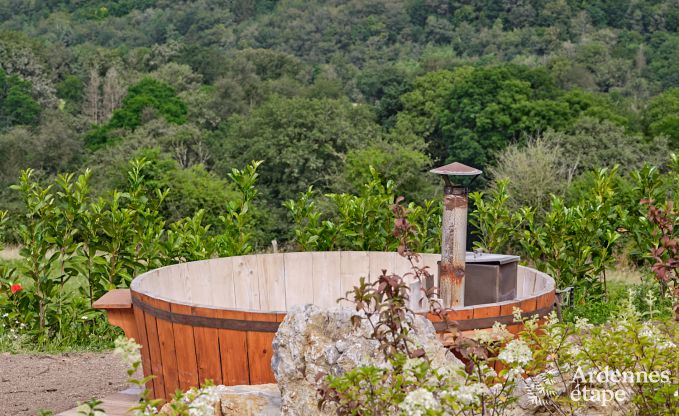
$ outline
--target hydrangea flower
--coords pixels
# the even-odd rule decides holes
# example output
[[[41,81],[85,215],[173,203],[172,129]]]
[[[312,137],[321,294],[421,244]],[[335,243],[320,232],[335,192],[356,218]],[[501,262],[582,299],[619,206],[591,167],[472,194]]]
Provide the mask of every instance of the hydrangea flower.
[[[425,416],[428,410],[432,410],[436,411],[441,409],[441,405],[431,392],[425,389],[420,388],[409,393],[408,394],[399,406],[405,415],[410,416]]]
[[[532,352],[527,344],[521,340],[511,340],[505,347],[498,356],[499,359],[504,362],[510,364],[515,363],[525,367],[532,359]]]
[[[481,383],[474,383],[467,385],[460,385],[459,389],[449,392],[448,395],[453,398],[458,402],[464,405],[479,404],[481,400],[480,396],[487,395],[491,393],[489,388],[485,384]]]

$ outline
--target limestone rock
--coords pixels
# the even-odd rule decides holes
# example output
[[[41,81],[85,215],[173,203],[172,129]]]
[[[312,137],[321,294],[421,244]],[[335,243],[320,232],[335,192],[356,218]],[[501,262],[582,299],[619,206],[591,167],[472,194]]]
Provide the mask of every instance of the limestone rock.
[[[276,384],[264,384],[266,385],[238,386],[234,386],[226,387],[226,391],[220,393],[221,409],[223,416],[234,416],[238,415],[259,416],[279,416],[281,413],[281,399],[280,392]]]
[[[361,327],[354,329],[350,319],[356,312],[348,309],[322,309],[314,305],[300,305],[292,308],[280,326],[273,342],[273,352],[272,367],[281,392],[282,408],[282,415],[297,416],[328,415],[333,413],[329,411],[323,412],[317,410],[318,397],[316,376],[321,372],[334,375],[340,375],[358,366],[371,364],[378,365],[385,363],[377,342],[368,338],[371,331],[369,323],[363,320]],[[463,364],[447,350],[443,346],[437,338],[432,324],[427,319],[416,316],[414,322],[412,336],[414,343],[423,348],[435,368],[446,367],[459,367]]]
[[[203,394],[199,395],[192,403],[191,408],[201,414],[219,416],[279,416],[281,412],[280,392],[276,384],[266,384],[262,385],[250,385],[228,386],[220,385],[206,388],[202,390]],[[173,414],[169,403],[161,409],[160,414]]]

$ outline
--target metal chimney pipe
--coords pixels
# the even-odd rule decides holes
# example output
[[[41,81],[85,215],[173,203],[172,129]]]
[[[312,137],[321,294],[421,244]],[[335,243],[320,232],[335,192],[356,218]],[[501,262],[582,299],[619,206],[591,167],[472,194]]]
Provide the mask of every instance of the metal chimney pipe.
[[[450,179],[451,176],[471,176],[472,180],[483,172],[457,162],[431,170],[432,173],[442,175],[444,182],[444,199],[442,219],[442,231],[441,260],[439,264],[439,280],[438,284],[439,294],[444,307],[464,307],[466,245],[467,225],[468,191],[467,186],[453,184]]]

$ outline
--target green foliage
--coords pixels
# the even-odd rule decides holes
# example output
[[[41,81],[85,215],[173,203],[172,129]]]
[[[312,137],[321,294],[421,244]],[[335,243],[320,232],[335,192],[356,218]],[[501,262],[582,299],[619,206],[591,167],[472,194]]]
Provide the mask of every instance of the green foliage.
[[[263,197],[270,201],[281,201],[305,189],[311,183],[324,192],[330,190],[336,173],[341,171],[344,157],[350,150],[360,148],[380,137],[380,128],[374,121],[369,109],[364,106],[354,106],[346,100],[312,99],[273,97],[246,117],[234,116],[230,121],[225,137],[216,144],[214,155],[218,171],[227,173],[226,166],[241,165],[255,159],[261,159],[265,162],[260,171]]]
[[[566,169],[565,154],[559,146],[550,143],[549,139],[540,137],[529,141],[525,146],[511,145],[498,153],[496,164],[488,170],[493,180],[490,187],[496,187],[499,180],[506,180],[505,186],[510,196],[508,203],[511,208],[517,209],[523,206],[530,206],[540,214],[549,202],[550,194],[561,195],[566,188],[568,179]]]
[[[509,252],[521,255],[525,260],[554,277],[559,287],[575,287],[577,305],[584,305],[592,299],[596,299],[606,292],[606,271],[614,266],[617,256],[624,254],[641,265],[651,267],[652,262],[648,254],[664,244],[659,242],[657,226],[647,218],[647,208],[639,201],[651,201],[664,207],[671,207],[677,191],[679,167],[676,156],[671,156],[673,170],[663,175],[656,168],[647,166],[631,172],[628,179],[632,184],[631,189],[626,181],[617,174],[617,167],[593,172],[591,181],[584,192],[569,202],[552,194],[550,203],[542,213],[530,206],[515,208],[509,205],[510,194],[507,181],[499,180],[494,189],[484,197],[484,193],[479,192],[470,194],[470,199],[474,202],[475,210],[471,212],[469,220],[478,239],[474,242],[474,247],[493,252]],[[673,238],[662,240],[670,244],[660,251],[664,254],[671,252]],[[602,311],[601,315],[604,319],[610,311]],[[670,219],[662,223],[672,223]]]
[[[152,164],[144,159],[132,160],[127,176],[127,188],[123,191],[114,190],[108,196],[92,199],[89,184],[91,173],[87,171],[77,177],[73,174],[60,174],[53,185],[44,185],[33,179],[33,170],[23,171],[19,184],[13,187],[20,192],[25,212],[16,225],[21,247],[21,260],[14,269],[0,264],[0,342],[7,338],[20,346],[31,340],[40,345],[63,346],[109,342],[113,334],[108,330],[103,312],[91,310],[91,304],[108,290],[128,286],[133,277],[147,270],[176,262],[211,258],[217,255],[240,255],[252,251],[253,222],[251,205],[257,193],[255,187],[259,162],[254,162],[243,170],[234,169],[231,176],[238,196],[223,208],[221,234],[211,234],[209,225],[203,225],[204,211],[199,210],[192,216],[169,223],[159,210],[170,191],[150,186],[145,174]],[[7,215],[4,211],[0,213],[0,226],[5,226]]]
[[[574,286],[579,300],[596,298],[604,294],[606,289],[605,270],[613,265],[616,246],[621,236],[618,231],[626,218],[626,207],[616,204],[614,198],[617,169],[609,170],[603,169],[597,172],[595,182],[588,194],[571,205],[567,205],[561,197],[553,196],[550,204],[543,215],[538,215],[533,207],[525,207],[513,212],[507,208],[508,195],[505,181],[500,183],[488,202],[483,200],[483,194],[477,193],[471,196],[478,209],[470,214],[470,223],[475,226],[474,233],[480,237],[474,246],[485,250],[503,249],[519,254],[539,269],[554,277],[559,288]]]
[[[384,251],[396,249],[398,241],[392,232],[394,218],[389,209],[395,201],[394,183],[390,180],[384,181],[375,169],[370,167],[372,179],[362,187],[361,192],[357,195],[345,193],[339,194],[326,194],[323,199],[316,201],[315,193],[312,187],[300,194],[298,200],[288,200],[284,204],[293,220],[294,242],[303,250],[338,250]],[[412,243],[412,248],[424,252],[436,252],[440,244],[440,226],[441,216],[440,203],[433,201],[425,201],[421,206],[412,202],[408,204],[408,219],[413,225],[415,232]]]
[[[184,124],[187,119],[187,109],[185,104],[176,94],[175,90],[169,85],[152,78],[145,78],[129,87],[127,95],[123,101],[121,107],[114,111],[112,116],[107,124],[92,131],[87,138],[88,145],[95,147],[106,144],[109,132],[116,129],[134,130],[147,120],[149,111],[154,111],[168,122],[176,124]]]
[[[507,205],[510,197],[507,189],[509,182],[505,179],[500,179],[495,183],[495,187],[490,192],[486,199],[484,192],[473,192],[469,194],[469,199],[474,203],[474,209],[470,214],[468,220],[470,225],[473,229],[472,233],[479,238],[473,243],[476,249],[482,249],[491,253],[504,253],[508,252],[510,243],[513,239],[513,234],[515,231],[513,225],[516,221],[516,214],[512,214]]]
[[[619,165],[620,173],[628,173],[634,170],[642,168],[644,164],[662,166],[667,162],[669,146],[666,140],[661,137],[646,139],[638,135],[628,133],[624,128],[607,120],[598,120],[593,118],[585,117],[579,120],[566,132],[559,132],[552,130],[546,131],[542,138],[547,142],[552,143],[559,148],[562,160],[562,165],[565,170],[564,175],[571,179],[589,171],[604,167],[611,168],[615,165]]]
[[[379,142],[368,147],[352,150],[347,154],[344,168],[342,174],[337,180],[335,187],[345,191],[357,190],[372,179],[371,166],[375,169],[382,177],[393,182],[395,188],[409,200],[421,201],[435,194],[436,184],[436,177],[424,172],[432,165],[429,157],[420,151],[409,146],[386,142]]]
[[[258,193],[255,186],[258,176],[257,169],[264,162],[260,161],[254,161],[243,170],[234,168],[229,175],[239,192],[239,198],[235,200],[230,201],[226,207],[226,215],[219,217],[224,226],[224,233],[217,237],[217,242],[218,252],[220,256],[228,256],[243,255],[252,252],[253,248],[251,244],[252,234],[254,227],[252,208],[252,203]]]
[[[648,133],[654,136],[658,136],[662,135],[669,138],[673,149],[679,147],[679,88],[674,88],[668,90],[651,100],[644,115],[644,120]]]
[[[454,83],[449,93],[449,100],[441,115],[443,122],[442,132],[444,141],[447,147],[448,161],[453,157],[457,160],[476,166],[484,166],[493,160],[493,153],[503,148],[509,143],[519,140],[522,134],[531,134],[549,127],[560,128],[570,119],[570,109],[566,103],[554,100],[555,88],[546,71],[508,66],[475,69]]]
[[[30,82],[22,79],[15,75],[8,76],[2,68],[0,68],[0,130],[16,125],[32,125],[38,121],[41,111],[40,105],[32,98],[32,90]]]
[[[582,116],[589,116],[624,124],[626,119],[618,114],[606,99],[578,90],[565,92],[557,88],[550,74],[543,70],[513,65],[486,67],[462,67],[452,71],[433,72],[415,80],[413,90],[403,95],[403,111],[397,115],[396,131],[400,134],[412,134],[423,136],[429,145],[429,149],[434,159],[444,161],[458,160],[476,166],[482,167],[494,161],[497,153],[509,144],[521,141],[526,137],[551,128],[557,130],[564,129],[573,121]]]
[[[69,75],[56,85],[56,93],[57,97],[65,101],[65,108],[72,113],[78,113],[81,107],[83,99],[83,93],[84,85],[82,80],[77,76],[73,75]]]

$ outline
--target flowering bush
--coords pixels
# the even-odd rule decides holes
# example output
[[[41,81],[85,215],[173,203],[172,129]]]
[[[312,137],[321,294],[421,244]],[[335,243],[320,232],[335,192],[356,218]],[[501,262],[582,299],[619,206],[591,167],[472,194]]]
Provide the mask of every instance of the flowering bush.
[[[669,414],[679,408],[679,364],[676,360],[679,349],[679,325],[670,319],[663,321],[645,321],[633,304],[633,293],[629,297],[615,317],[608,324],[596,326],[583,319],[573,324],[562,324],[552,315],[543,326],[539,327],[536,318],[523,321],[526,328],[519,336],[533,351],[533,359],[525,369],[529,375],[527,392],[534,402],[553,414],[574,414],[578,411],[592,406],[613,409],[622,415],[660,415]]]

